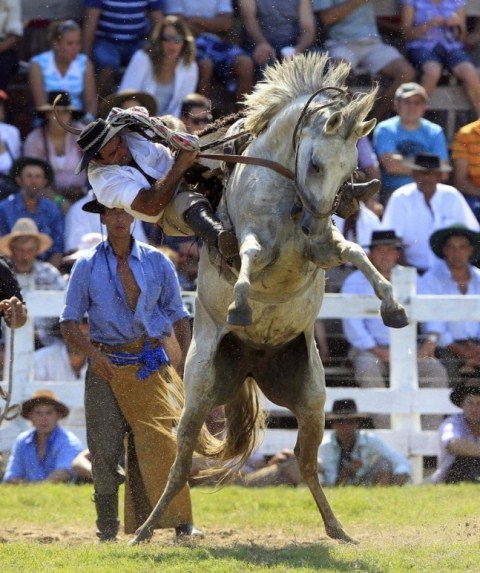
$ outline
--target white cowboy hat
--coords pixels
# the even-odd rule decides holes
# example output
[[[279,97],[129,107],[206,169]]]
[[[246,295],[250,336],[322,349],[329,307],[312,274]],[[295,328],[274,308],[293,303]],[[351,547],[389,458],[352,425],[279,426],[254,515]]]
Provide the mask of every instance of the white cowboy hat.
[[[39,245],[38,254],[40,254],[46,251],[52,246],[53,242],[52,238],[48,235],[39,231],[37,226],[34,220],[29,218],[19,218],[15,223],[10,233],[0,238],[0,252],[9,257],[13,256],[10,247],[12,240],[18,237],[32,237],[38,240]]]

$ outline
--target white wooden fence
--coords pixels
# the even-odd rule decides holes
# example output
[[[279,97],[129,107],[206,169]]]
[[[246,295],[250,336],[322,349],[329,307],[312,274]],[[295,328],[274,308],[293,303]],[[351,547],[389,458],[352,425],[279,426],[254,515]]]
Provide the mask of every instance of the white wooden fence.
[[[389,389],[327,388],[326,410],[330,411],[333,400],[348,397],[355,398],[360,410],[375,413],[391,414],[392,425],[390,430],[376,430],[380,435],[410,458],[414,467],[414,480],[419,483],[422,478],[422,456],[438,454],[438,441],[436,431],[421,431],[420,414],[449,414],[460,411],[449,400],[449,389],[418,389],[416,353],[417,323],[434,317],[443,320],[465,320],[480,319],[480,296],[428,296],[416,294],[416,270],[409,268],[395,269],[393,283],[397,298],[405,307],[411,323],[403,329],[391,329],[391,364]],[[33,316],[59,316],[65,299],[63,293],[48,291],[32,291],[25,296],[29,311],[29,319],[25,327],[15,331],[14,347],[13,402],[19,403],[30,397],[35,390],[41,388],[51,388],[71,409],[70,415],[63,424],[85,440],[85,428],[83,406],[83,382],[35,382],[33,372]],[[374,296],[356,295],[326,294],[319,318],[337,318],[371,316],[378,315],[379,302]],[[267,453],[272,453],[280,447],[293,447],[297,430],[267,430],[262,448]],[[10,422],[4,422],[0,428],[0,451],[8,450],[18,433],[27,427],[26,421],[19,417]],[[291,415],[289,411],[281,408],[265,400],[265,407],[274,415]],[[185,293],[185,300],[193,312],[194,293]],[[10,353],[9,336],[7,331],[5,364],[8,365]],[[3,385],[7,385],[5,375]]]

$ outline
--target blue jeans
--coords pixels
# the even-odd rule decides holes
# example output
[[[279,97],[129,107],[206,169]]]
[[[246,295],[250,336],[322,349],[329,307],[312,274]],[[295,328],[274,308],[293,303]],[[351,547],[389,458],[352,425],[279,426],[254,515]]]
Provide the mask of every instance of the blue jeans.
[[[117,42],[111,41],[104,39],[97,39],[93,47],[92,58],[97,72],[105,68],[109,68],[117,72],[123,67],[127,66],[134,53],[142,48],[144,44],[144,39],[129,42],[125,41]]]

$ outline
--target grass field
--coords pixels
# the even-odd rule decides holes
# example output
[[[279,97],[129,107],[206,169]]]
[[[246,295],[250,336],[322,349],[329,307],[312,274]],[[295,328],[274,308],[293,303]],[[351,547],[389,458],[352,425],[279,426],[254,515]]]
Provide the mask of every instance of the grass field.
[[[122,536],[120,543],[99,545],[95,540],[95,517],[90,486],[40,485],[0,487],[0,572],[5,573],[69,572],[130,573],[157,571],[164,573],[310,572],[427,573],[477,573],[480,569],[480,488],[476,485],[444,486],[411,486],[403,488],[343,488],[328,490],[327,496],[347,531],[359,541],[359,545],[344,545],[328,539],[308,490],[301,488],[244,489],[232,486],[216,491],[206,488],[197,488],[192,491],[196,524],[206,533],[206,538],[193,547],[180,547],[173,544],[173,530],[157,531],[151,543],[133,547],[126,546],[127,536]]]

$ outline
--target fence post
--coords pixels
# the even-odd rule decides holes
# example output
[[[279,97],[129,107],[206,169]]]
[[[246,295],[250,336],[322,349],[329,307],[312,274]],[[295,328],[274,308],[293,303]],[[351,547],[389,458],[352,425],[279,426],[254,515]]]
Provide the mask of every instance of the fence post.
[[[397,267],[393,270],[392,279],[395,298],[405,307],[409,318],[409,324],[402,329],[390,329],[390,388],[393,390],[409,392],[418,389],[417,343],[417,322],[411,318],[411,303],[416,294],[416,269],[409,267]],[[414,413],[413,409],[407,414],[391,414],[391,421],[392,430],[402,431],[411,434],[421,430],[420,414]],[[423,477],[423,460],[421,456],[414,456],[411,460],[413,468],[413,478],[415,483],[421,482]]]

